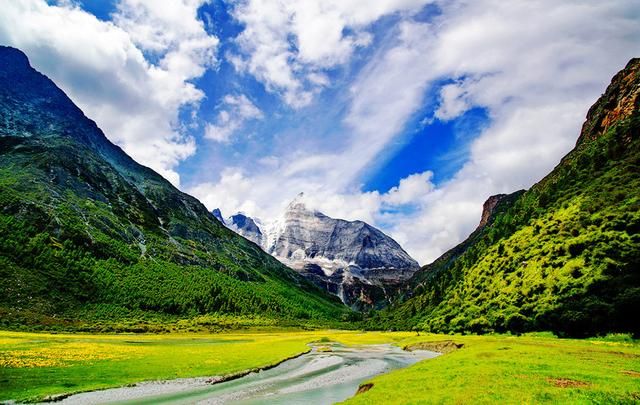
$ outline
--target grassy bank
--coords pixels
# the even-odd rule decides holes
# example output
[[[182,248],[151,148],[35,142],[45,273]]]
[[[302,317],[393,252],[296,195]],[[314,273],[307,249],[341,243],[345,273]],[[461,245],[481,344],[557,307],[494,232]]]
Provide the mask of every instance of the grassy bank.
[[[628,404],[640,402],[640,345],[627,341],[597,340],[570,340],[540,337],[472,336],[456,336],[451,338],[457,343],[463,343],[464,347],[432,360],[424,361],[408,368],[377,377],[370,381],[371,388],[349,400],[348,404],[415,403],[531,404],[535,403],[574,404]],[[443,340],[443,335],[405,339],[403,343],[409,345],[419,342]]]
[[[274,331],[203,334],[134,335],[56,334],[0,332],[0,400],[32,400],[59,393],[83,391],[128,384],[146,380],[229,374],[252,368],[266,366],[308,350],[307,343],[325,338],[347,344],[395,343],[401,346],[452,339],[465,347],[435,359],[373,379],[372,389],[350,400],[356,403],[380,403],[394,397],[397,402],[596,402],[632,402],[640,398],[640,346],[633,342],[563,340],[545,337],[469,336],[418,335],[408,332],[303,331],[275,330]]]

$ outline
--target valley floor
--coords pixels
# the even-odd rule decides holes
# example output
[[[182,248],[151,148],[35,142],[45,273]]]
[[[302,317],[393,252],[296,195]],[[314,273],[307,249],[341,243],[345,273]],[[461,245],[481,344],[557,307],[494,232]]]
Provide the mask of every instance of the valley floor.
[[[309,350],[307,343],[314,341],[336,341],[346,345],[392,343],[402,347],[415,346],[434,349],[445,346],[432,342],[452,341],[464,347],[441,356],[374,378],[366,384],[370,389],[351,398],[348,403],[545,403],[631,403],[640,401],[640,344],[626,339],[567,340],[544,336],[470,336],[418,335],[414,332],[303,331],[274,330],[210,334],[167,334],[161,335],[139,334],[55,334],[12,332],[0,332],[0,401],[15,400],[36,400],[52,395],[113,387],[149,380],[161,380],[186,377],[227,375],[273,364]]]

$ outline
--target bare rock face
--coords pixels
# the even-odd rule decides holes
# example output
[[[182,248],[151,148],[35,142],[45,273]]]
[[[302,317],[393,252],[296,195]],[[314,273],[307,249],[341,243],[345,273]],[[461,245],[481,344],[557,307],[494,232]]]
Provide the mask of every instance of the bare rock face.
[[[319,212],[307,209],[303,202],[294,200],[285,213],[283,230],[269,251],[278,257],[297,263],[317,263],[327,274],[341,268],[352,267],[368,278],[388,278],[394,280],[401,277],[401,270],[411,270],[418,267],[418,263],[407,254],[398,243],[377,229],[361,221],[348,221],[331,218]]]
[[[499,194],[497,195],[491,196],[487,199],[483,205],[483,210],[480,223],[479,222],[478,228],[484,227],[488,223],[489,219],[493,213],[494,210],[497,205],[503,198],[507,196],[506,194]]]
[[[396,287],[409,278],[419,269],[419,264],[405,252],[397,242],[379,230],[361,221],[348,221],[329,217],[317,211],[308,209],[301,194],[287,208],[282,219],[261,229],[251,218],[245,217],[232,223],[227,219],[224,224],[247,238],[261,245],[263,249],[322,288],[339,297],[345,304],[358,308],[370,308],[386,302],[392,297]]]
[[[225,222],[228,224],[229,228],[260,246],[263,247],[263,235],[260,229],[253,219],[241,213],[230,216]]]

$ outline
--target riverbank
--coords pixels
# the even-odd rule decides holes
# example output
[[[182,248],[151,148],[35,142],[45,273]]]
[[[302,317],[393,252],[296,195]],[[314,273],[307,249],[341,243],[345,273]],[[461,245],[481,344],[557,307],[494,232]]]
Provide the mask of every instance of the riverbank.
[[[449,341],[461,346],[440,357],[362,382],[372,384],[369,389],[351,399],[352,403],[380,403],[381,399],[392,397],[398,401],[463,402],[633,402],[640,399],[640,345],[630,340],[568,340],[542,336],[468,336],[418,335],[414,332],[321,331],[285,331],[209,334],[121,335],[87,334],[56,334],[0,332],[0,401],[15,400],[37,400],[52,395],[109,388],[148,381],[209,376],[222,376],[267,366],[307,351],[309,342],[339,342],[345,345],[390,343],[401,347],[418,345],[428,349],[427,343]]]

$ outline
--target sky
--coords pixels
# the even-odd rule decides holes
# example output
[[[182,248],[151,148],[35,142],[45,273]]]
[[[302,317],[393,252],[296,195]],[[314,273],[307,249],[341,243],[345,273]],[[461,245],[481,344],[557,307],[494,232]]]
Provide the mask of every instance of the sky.
[[[225,216],[240,211],[265,221],[276,219],[297,193],[304,192],[307,205],[334,217],[369,222],[394,238],[421,264],[427,264],[468,236],[479,223],[483,202],[491,195],[527,188],[547,174],[574,145],[588,109],[630,58],[640,56],[640,3],[635,0],[513,0],[237,0],[104,0],[0,0],[0,44],[23,49],[34,67],[53,79],[91,119],[95,120],[109,138],[139,162],[159,172],[180,189],[200,199],[209,209],[220,208]]]

